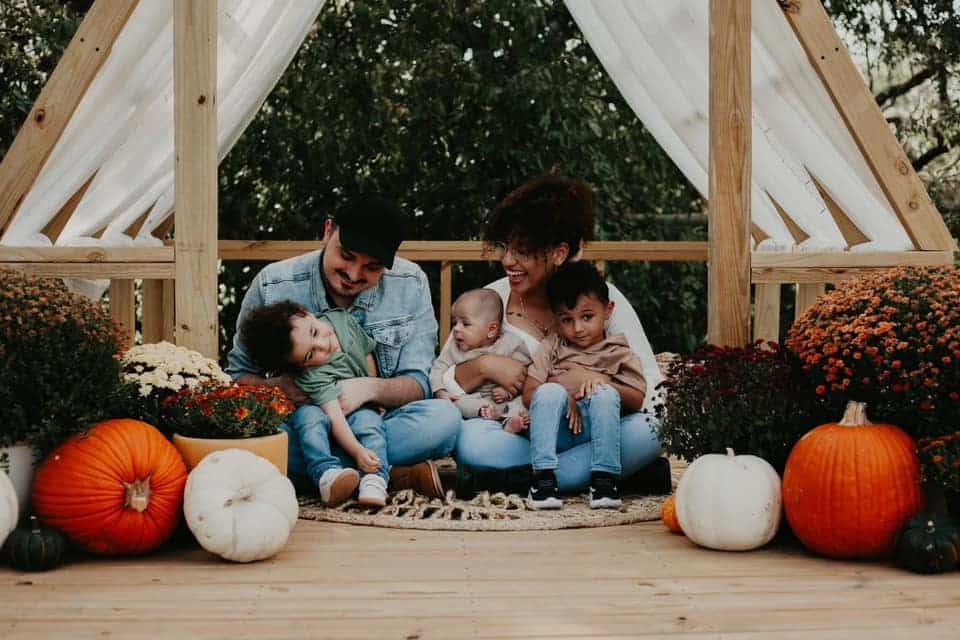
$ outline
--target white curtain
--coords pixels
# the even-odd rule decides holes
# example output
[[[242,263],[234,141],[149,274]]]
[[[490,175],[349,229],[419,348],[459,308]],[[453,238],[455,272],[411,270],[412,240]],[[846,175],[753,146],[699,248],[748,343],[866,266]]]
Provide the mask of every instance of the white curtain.
[[[769,238],[756,247],[760,250],[844,250],[848,247],[813,180],[811,173],[870,240],[853,250],[902,250],[914,247],[885,198],[776,2],[769,0],[752,0],[752,220]],[[709,3],[701,0],[565,0],[587,40],[633,110],[695,188],[706,198],[708,193],[709,107]],[[781,206],[809,238],[797,246],[772,199]]]

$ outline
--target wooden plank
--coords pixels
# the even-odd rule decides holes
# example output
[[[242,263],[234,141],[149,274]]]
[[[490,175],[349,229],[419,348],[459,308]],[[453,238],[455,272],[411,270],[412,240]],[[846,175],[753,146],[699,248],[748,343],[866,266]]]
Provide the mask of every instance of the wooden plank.
[[[797,252],[755,252],[752,257],[752,265],[755,270],[759,268],[861,268],[889,267],[903,265],[926,266],[953,265],[953,253],[946,251],[857,252]]]
[[[440,300],[439,343],[441,346],[445,345],[451,329],[451,313],[452,303],[453,273],[452,271],[453,263],[449,261],[442,261],[440,269]]]
[[[44,277],[67,277],[97,279],[109,279],[174,278],[174,264],[170,262],[153,262],[131,263],[108,262],[100,263],[68,262],[0,262],[0,268],[12,268],[33,275]]]
[[[864,243],[870,240],[851,219],[812,172],[808,169],[808,173],[813,181],[849,248]]]
[[[781,292],[779,283],[769,284],[755,284],[754,303],[754,331],[753,336],[754,340],[761,340],[779,342]]]
[[[49,238],[52,243],[56,243],[59,237],[83,196],[89,187],[95,177],[97,172],[95,171],[93,175],[71,196],[61,209],[47,225],[43,229],[41,233]]]
[[[56,67],[50,76],[8,151],[0,164],[0,235],[5,231],[24,198],[29,191],[87,89],[111,51],[115,41],[139,0],[97,0],[89,9]]]
[[[132,238],[136,238],[140,230],[146,221],[153,206],[151,205],[129,226],[125,229],[124,234]]]
[[[163,341],[163,280],[147,279],[142,281],[141,296],[141,334],[143,343],[149,344]]]
[[[825,283],[798,283],[797,287],[795,311],[795,319],[799,317],[816,302],[819,297],[825,293]]]
[[[584,251],[584,259],[594,260],[671,261],[695,261],[705,262],[707,258],[707,243],[695,241],[605,241],[588,243]],[[219,240],[219,257],[226,261],[273,261],[286,259],[321,249],[324,244],[320,241],[270,241],[248,240]],[[483,241],[405,241],[399,248],[399,255],[413,261],[441,261],[472,262],[493,260],[485,251]]]
[[[951,250],[954,244],[947,227],[906,155],[834,27],[820,0],[790,0],[780,4],[788,21],[877,181],[915,246],[925,250]]]
[[[769,198],[797,244],[801,243],[810,237],[792,218],[772,195],[766,192]]]
[[[174,0],[174,99],[175,133],[175,236],[176,282],[176,343],[215,359],[218,355],[217,206],[217,98],[216,94],[217,60],[217,2],[213,0]]]
[[[136,328],[135,321],[136,315],[135,292],[135,281],[131,279],[115,279],[110,281],[109,294],[109,309],[112,319],[123,326],[127,332],[127,342],[125,347],[131,346],[135,339]]]
[[[802,268],[761,268],[752,270],[752,280],[753,284],[762,283],[837,283],[869,273],[885,271],[890,267],[872,268],[817,268],[806,267]]]
[[[162,340],[169,342],[174,343],[176,338],[175,323],[175,298],[176,284],[174,280],[170,279],[162,280],[163,284],[162,325]]]
[[[750,275],[751,139],[751,53],[750,48],[751,16],[749,0],[710,0],[710,51],[709,112],[709,186],[708,341],[718,345],[742,346],[750,342]]]
[[[174,262],[174,247],[32,247],[0,246],[0,262],[87,262],[91,263],[118,262],[136,263],[145,262]]]

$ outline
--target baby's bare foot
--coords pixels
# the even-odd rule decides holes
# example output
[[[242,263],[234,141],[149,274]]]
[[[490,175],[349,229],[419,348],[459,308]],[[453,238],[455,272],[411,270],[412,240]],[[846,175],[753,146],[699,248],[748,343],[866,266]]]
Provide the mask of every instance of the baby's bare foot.
[[[496,419],[500,417],[500,412],[497,406],[492,404],[489,404],[484,406],[479,409],[479,413],[480,417],[487,419]]]
[[[504,431],[511,433],[521,433],[529,428],[529,415],[525,413],[519,413],[511,416],[507,416],[504,421]]]

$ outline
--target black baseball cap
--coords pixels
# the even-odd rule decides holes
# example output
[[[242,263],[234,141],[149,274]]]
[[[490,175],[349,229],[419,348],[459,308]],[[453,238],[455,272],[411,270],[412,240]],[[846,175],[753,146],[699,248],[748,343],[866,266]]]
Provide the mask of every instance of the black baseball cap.
[[[388,268],[392,268],[396,252],[404,238],[403,217],[401,210],[395,201],[379,194],[370,194],[357,197],[337,212],[334,219],[339,228],[341,245],[349,251],[368,255],[383,263]]]

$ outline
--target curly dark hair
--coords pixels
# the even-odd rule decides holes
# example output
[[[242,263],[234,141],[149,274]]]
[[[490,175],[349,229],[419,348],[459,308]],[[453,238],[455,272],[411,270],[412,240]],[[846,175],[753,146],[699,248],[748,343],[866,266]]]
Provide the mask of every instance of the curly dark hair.
[[[594,265],[587,261],[576,261],[565,263],[548,279],[546,286],[546,293],[552,309],[557,311],[563,308],[572,309],[576,307],[577,301],[581,295],[594,296],[605,305],[609,303],[609,293],[608,286],[602,275]]]
[[[543,254],[562,243],[567,243],[570,248],[570,255],[576,254],[582,247],[582,243],[593,239],[595,212],[595,197],[592,188],[584,182],[555,174],[544,174],[531,179],[507,195],[491,212],[484,234],[484,241],[490,244],[500,242],[514,244],[519,251],[530,254]]]
[[[279,302],[255,308],[240,325],[240,340],[254,364],[269,372],[296,371],[295,366],[288,361],[293,348],[291,337],[291,319],[298,315],[305,315],[309,313],[305,307],[289,300]]]

